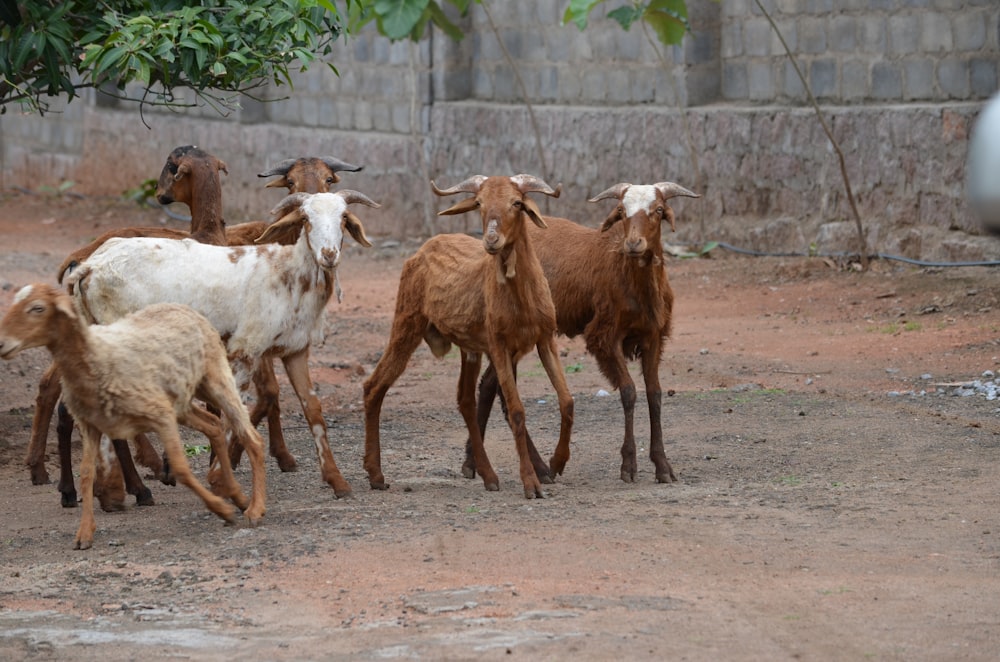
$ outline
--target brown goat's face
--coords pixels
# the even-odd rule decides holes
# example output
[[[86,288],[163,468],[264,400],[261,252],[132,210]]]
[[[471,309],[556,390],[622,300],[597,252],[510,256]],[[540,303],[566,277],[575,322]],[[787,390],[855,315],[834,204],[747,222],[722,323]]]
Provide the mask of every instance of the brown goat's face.
[[[622,244],[620,250],[627,257],[640,260],[647,259],[653,247],[661,245],[661,223],[667,220],[673,228],[674,220],[673,212],[662,195],[654,186],[632,185],[625,192],[620,202],[612,212],[602,226],[602,230],[607,230],[619,221],[622,225]]]
[[[340,177],[319,158],[302,158],[297,160],[289,170],[279,182],[288,189],[288,193],[313,193],[328,192],[332,190],[334,185],[340,182]]]
[[[18,292],[11,307],[0,322],[0,358],[7,360],[11,359],[23,350],[45,345],[50,341],[51,327],[49,321],[59,307],[72,317],[76,316],[69,297],[49,285],[43,284],[27,285]]]
[[[194,196],[195,177],[199,175],[217,178],[217,171],[228,173],[226,164],[214,156],[194,146],[177,147],[171,152],[159,176],[156,193],[156,199],[162,206],[181,201],[190,207]]]

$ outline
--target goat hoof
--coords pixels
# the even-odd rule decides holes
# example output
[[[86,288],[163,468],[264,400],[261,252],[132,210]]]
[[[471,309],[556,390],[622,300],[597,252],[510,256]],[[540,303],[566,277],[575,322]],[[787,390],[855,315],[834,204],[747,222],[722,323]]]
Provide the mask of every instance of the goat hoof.
[[[279,467],[280,471],[285,473],[298,471],[297,461],[291,455],[286,457],[276,457],[276,460]]]
[[[488,491],[493,491],[491,492],[499,491],[500,489],[498,482],[490,482],[488,483],[484,483],[484,488]]]
[[[165,485],[172,486],[176,486],[176,478],[172,474],[162,473],[158,477],[161,483]]]
[[[91,548],[93,543],[91,541],[75,540],[74,550],[87,550]]]
[[[525,499],[540,499],[544,498],[544,494],[540,486],[534,487],[530,487],[526,486],[524,489]]]
[[[102,511],[107,512],[121,512],[127,509],[124,501],[108,501],[106,502],[101,502],[100,506]]]
[[[672,470],[668,472],[664,473],[657,472],[656,477],[656,481],[659,483],[668,483],[677,482],[677,479],[675,475]]]
[[[388,490],[390,486],[382,480],[370,480],[370,486],[372,490]]]
[[[155,502],[151,492],[148,488],[143,487],[138,494],[135,495],[136,499],[136,506],[151,506],[155,505]]]
[[[467,479],[473,479],[476,475],[476,471],[474,466],[466,464],[463,464],[461,471],[462,475]]]
[[[628,483],[633,483],[637,482],[636,476],[636,472],[623,469],[621,472],[621,481]]]
[[[63,508],[75,508],[78,504],[77,495],[75,491],[67,492],[61,493],[61,504]]]
[[[51,482],[47,472],[43,466],[39,470],[33,467],[31,470],[31,481],[33,485],[45,485]]]

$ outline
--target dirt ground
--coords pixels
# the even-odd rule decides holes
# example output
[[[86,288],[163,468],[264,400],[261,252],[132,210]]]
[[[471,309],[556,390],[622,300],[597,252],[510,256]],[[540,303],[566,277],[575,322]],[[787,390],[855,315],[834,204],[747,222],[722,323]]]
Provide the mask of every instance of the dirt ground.
[[[370,491],[362,465],[361,385],[386,342],[402,260],[416,247],[377,240],[375,249],[350,248],[342,266],[344,301],[330,304],[325,343],[312,351],[312,372],[322,398],[335,456],[355,494],[341,501],[322,483],[303,417],[284,380],[283,420],[300,471],[284,474],[268,461],[268,512],[261,527],[227,526],[208,513],[190,491],[149,480],[157,505],[98,515],[94,549],[72,550],[80,509],[62,509],[54,484],[32,486],[24,460],[38,379],[49,360],[44,350],[31,350],[0,368],[0,659],[366,659],[994,660],[1000,650],[1000,497],[1000,419],[997,402],[980,393],[961,398],[955,388],[1000,367],[1000,273],[984,268],[923,269],[888,261],[860,274],[817,259],[746,258],[714,251],[711,259],[669,260],[668,269],[676,294],[675,327],[662,370],[668,453],[680,482],[657,485],[645,454],[649,423],[642,395],[635,415],[641,450],[639,482],[619,480],[622,408],[578,340],[559,339],[577,409],[571,461],[542,501],[523,499],[510,431],[495,418],[487,442],[503,488],[494,493],[460,475],[465,433],[454,403],[458,357],[437,361],[422,347],[386,400],[383,418],[383,464],[391,490]],[[54,281],[55,268],[68,252],[109,227],[164,222],[164,213],[113,200],[37,194],[7,194],[0,207],[0,311],[24,282]],[[519,370],[530,430],[547,456],[558,433],[558,410],[539,361],[528,356]],[[53,441],[48,467],[53,480],[59,471]],[[207,454],[191,459],[203,477]]]

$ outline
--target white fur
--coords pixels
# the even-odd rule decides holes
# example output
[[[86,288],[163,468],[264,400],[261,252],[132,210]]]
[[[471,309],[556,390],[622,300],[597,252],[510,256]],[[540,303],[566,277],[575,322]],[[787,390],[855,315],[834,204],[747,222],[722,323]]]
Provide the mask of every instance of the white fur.
[[[625,210],[626,216],[630,217],[641,211],[648,210],[657,197],[657,191],[654,185],[636,185],[632,184],[627,190],[625,194],[622,198],[622,204]]]

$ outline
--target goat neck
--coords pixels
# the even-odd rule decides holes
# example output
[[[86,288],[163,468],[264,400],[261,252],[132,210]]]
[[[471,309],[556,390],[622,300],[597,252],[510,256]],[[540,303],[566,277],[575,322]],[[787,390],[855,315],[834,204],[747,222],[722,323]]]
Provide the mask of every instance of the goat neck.
[[[203,243],[226,245],[225,232],[226,226],[222,211],[221,190],[221,182],[218,170],[205,164],[199,165],[207,171],[192,179],[191,199],[188,203],[191,210],[191,238]]]

